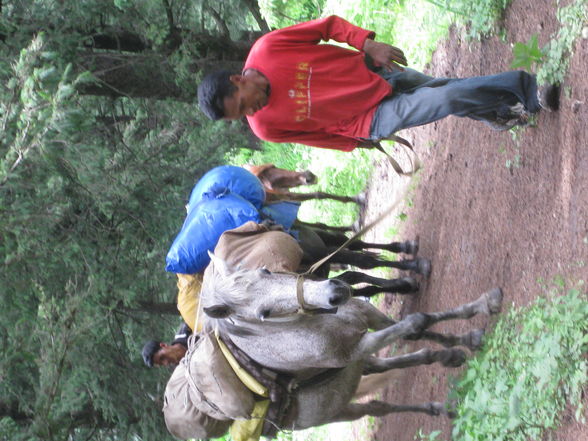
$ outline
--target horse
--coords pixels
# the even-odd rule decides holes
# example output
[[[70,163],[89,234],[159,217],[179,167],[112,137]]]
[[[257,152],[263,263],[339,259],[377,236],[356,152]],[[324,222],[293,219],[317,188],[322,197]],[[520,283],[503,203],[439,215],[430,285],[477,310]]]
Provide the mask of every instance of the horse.
[[[414,366],[439,360],[446,366],[458,366],[466,359],[463,350],[453,348],[436,351],[425,350],[396,357],[380,358],[372,354],[401,338],[425,338],[440,342],[446,346],[464,345],[473,350],[480,346],[483,331],[475,330],[460,336],[438,334],[427,330],[433,324],[447,320],[470,318],[477,314],[494,315],[501,310],[502,292],[498,287],[483,294],[476,300],[443,312],[411,314],[398,322],[391,319],[368,303],[352,296],[352,288],[343,281],[335,279],[310,279],[287,273],[273,273],[265,268],[255,270],[239,269],[211,254],[212,261],[205,271],[201,295],[203,310],[207,317],[207,329],[216,331],[220,338],[229,340],[258,364],[293,377],[300,384],[291,397],[291,406],[280,421],[273,421],[281,430],[298,430],[339,421],[350,421],[367,415],[381,416],[394,412],[420,412],[430,415],[451,415],[442,403],[432,402],[419,405],[395,405],[376,400],[365,403],[350,403],[362,376],[402,367]],[[321,374],[330,369],[331,374],[307,387],[309,379]]]
[[[291,192],[290,189],[303,185],[309,185],[316,184],[318,178],[313,173],[307,170],[302,172],[288,170],[279,168],[272,164],[255,165],[247,164],[242,167],[249,171],[259,178],[263,185],[266,192],[266,199],[268,202],[289,200],[301,202],[313,199],[329,199],[345,203],[354,203],[361,207],[365,202],[365,196],[361,194],[357,196],[342,196],[318,191],[305,193]]]
[[[233,263],[238,263],[247,268],[252,269],[264,266],[270,269],[286,270],[293,272],[305,272],[314,263],[329,255],[346,241],[346,236],[300,227],[298,231],[298,241],[275,225],[267,222],[260,224],[250,221],[238,228],[224,232],[219,239],[215,251],[225,259]],[[430,260],[416,256],[395,261],[383,259],[376,254],[364,251],[364,247],[378,248],[400,253],[416,253],[418,249],[418,240],[408,240],[403,242],[394,242],[387,244],[368,243],[360,241],[340,250],[316,270],[315,274],[324,277],[328,276],[330,265],[335,264],[351,265],[363,269],[386,267],[412,271],[427,278],[431,269]],[[348,270],[335,277],[349,285],[368,284],[353,290],[356,296],[369,297],[382,292],[409,294],[418,291],[419,287],[418,281],[412,276],[388,279],[371,276],[358,271]]]

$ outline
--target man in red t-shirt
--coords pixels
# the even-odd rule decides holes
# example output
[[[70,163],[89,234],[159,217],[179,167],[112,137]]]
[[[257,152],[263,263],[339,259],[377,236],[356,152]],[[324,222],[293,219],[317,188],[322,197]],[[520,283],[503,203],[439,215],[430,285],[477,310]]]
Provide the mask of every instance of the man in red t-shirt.
[[[538,97],[535,78],[523,71],[507,72],[495,75],[462,79],[434,78],[401,66],[407,64],[402,50],[373,40],[375,33],[355,26],[336,15],[303,23],[272,32],[261,37],[253,46],[241,74],[222,71],[208,75],[198,87],[200,109],[212,119],[239,119],[246,116],[254,133],[262,139],[275,142],[295,142],[313,146],[349,151],[357,147],[368,147],[402,129],[429,123],[450,115],[464,116],[483,121],[498,129],[507,129],[518,124],[525,124],[529,115],[538,112],[541,107],[557,108],[557,89],[549,89],[543,96],[544,105]],[[346,43],[358,50],[352,50],[333,45],[319,43],[330,39]],[[367,54],[380,69],[377,73],[367,67],[365,60]]]

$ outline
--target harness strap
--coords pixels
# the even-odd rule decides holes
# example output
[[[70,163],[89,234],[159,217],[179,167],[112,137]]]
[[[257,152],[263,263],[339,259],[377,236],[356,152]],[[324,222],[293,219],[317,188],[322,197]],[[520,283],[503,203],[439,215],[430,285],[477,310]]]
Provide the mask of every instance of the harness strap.
[[[304,297],[303,285],[304,281],[304,275],[306,275],[310,272],[305,272],[305,273],[297,275],[296,286],[296,293],[298,302],[303,313],[311,310],[312,308],[305,302]],[[313,271],[308,270],[311,272]]]
[[[412,170],[409,172],[404,172],[402,168],[399,164],[391,155],[387,153],[379,142],[374,142],[374,147],[385,155],[386,155],[389,162],[397,174],[404,176],[410,176],[417,172],[421,167],[422,165],[411,143],[407,140],[399,136],[393,134],[386,138],[385,139],[394,141],[407,147],[413,154],[415,158],[411,158],[408,154],[411,165]]]

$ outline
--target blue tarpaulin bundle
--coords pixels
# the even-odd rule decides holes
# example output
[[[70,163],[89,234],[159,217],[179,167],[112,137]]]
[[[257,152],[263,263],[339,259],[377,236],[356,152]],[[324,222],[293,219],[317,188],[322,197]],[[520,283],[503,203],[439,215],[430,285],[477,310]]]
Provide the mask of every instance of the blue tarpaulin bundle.
[[[227,190],[242,197],[260,210],[265,200],[265,192],[262,184],[258,178],[250,172],[241,167],[226,165],[214,168],[205,174],[197,183],[192,190],[188,206],[188,211],[202,200],[204,194],[209,193],[216,195],[223,193]]]
[[[285,202],[263,206],[265,194],[262,184],[256,176],[241,167],[229,166],[221,166],[213,169],[204,175],[193,188],[188,207],[188,213],[181,230],[175,239],[166,257],[166,271],[187,274],[201,273],[210,261],[208,251],[213,251],[223,232],[238,227],[251,220],[258,223],[265,219],[270,219],[284,226],[286,230],[290,229],[297,215],[299,203]]]
[[[188,215],[180,232],[174,241],[166,257],[166,271],[187,274],[199,273],[204,270],[210,261],[208,252],[214,249],[221,235],[224,231],[238,227],[251,220],[258,222],[262,221],[258,211],[250,202],[237,195],[228,192],[215,196],[205,196],[200,202],[193,206]]]

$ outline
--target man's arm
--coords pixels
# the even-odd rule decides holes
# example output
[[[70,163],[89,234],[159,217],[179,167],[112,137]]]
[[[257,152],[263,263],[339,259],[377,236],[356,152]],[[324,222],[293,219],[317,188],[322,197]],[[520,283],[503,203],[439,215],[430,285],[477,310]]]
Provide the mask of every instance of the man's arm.
[[[403,70],[398,65],[408,65],[402,50],[387,44],[374,41],[375,33],[352,24],[338,16],[333,15],[325,18],[302,23],[272,32],[274,40],[282,39],[285,43],[294,43],[301,42],[318,44],[321,40],[326,41],[333,40],[347,44],[371,56],[377,66],[384,66],[387,70],[398,69]]]
[[[364,43],[366,39],[375,37],[375,33],[352,24],[338,16],[333,15],[328,17],[301,23],[278,30],[271,33],[273,39],[276,40],[280,39],[287,43],[296,43],[298,42],[318,44],[321,40],[326,41],[333,40],[347,44],[359,50],[363,50]]]

